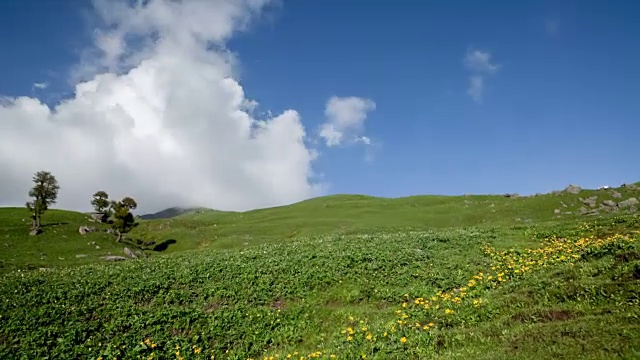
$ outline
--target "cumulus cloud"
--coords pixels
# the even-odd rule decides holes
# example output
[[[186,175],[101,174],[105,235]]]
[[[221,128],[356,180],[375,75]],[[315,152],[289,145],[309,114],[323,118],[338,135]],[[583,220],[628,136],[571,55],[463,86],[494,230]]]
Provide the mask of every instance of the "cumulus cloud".
[[[473,50],[469,49],[465,55],[463,61],[464,66],[471,74],[469,77],[469,86],[466,93],[471,96],[473,100],[479,103],[482,102],[485,88],[485,77],[495,74],[500,68],[500,64],[492,64],[491,59],[491,53],[479,50]]]
[[[37,82],[33,84],[33,87],[37,89],[46,89],[48,87],[48,83],[44,82]]]
[[[350,143],[359,142],[367,145],[371,144],[371,139],[363,135],[364,129],[364,122],[368,116],[368,112],[375,110],[376,106],[375,102],[369,99],[357,97],[341,97],[333,96],[327,102],[325,108],[325,114],[327,121],[321,125],[319,135],[325,142],[327,147],[331,147],[346,143]]]
[[[247,98],[234,73],[237,60],[225,47],[226,41],[236,32],[244,29],[268,2],[261,0],[154,1],[141,2],[97,1],[95,8],[104,25],[97,29],[92,57],[85,58],[80,67],[86,79],[76,84],[74,95],[51,107],[34,97],[0,98],[0,205],[24,205],[33,173],[39,170],[51,171],[60,181],[59,207],[87,211],[91,195],[98,190],[106,190],[114,199],[132,195],[139,203],[139,212],[155,211],[170,206],[206,206],[219,209],[240,210],[286,204],[322,194],[322,184],[315,183],[312,165],[317,153],[306,145],[306,136],[299,112],[293,110],[258,118],[251,114],[258,104]]]
[[[489,52],[485,52],[478,50],[469,50],[465,56],[464,60],[464,64],[467,69],[473,71],[473,72],[493,74],[499,69],[499,65],[491,64],[491,55]]]
[[[484,89],[484,80],[482,76],[471,76],[469,80],[470,80],[470,84],[468,89],[467,92],[476,102],[481,102]]]

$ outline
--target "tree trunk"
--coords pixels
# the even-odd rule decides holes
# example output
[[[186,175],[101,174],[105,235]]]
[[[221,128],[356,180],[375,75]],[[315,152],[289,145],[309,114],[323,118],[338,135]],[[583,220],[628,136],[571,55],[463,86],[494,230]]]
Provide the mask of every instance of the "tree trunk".
[[[116,242],[120,243],[119,242],[121,241],[122,237],[122,233],[119,231],[117,231],[117,237]]]

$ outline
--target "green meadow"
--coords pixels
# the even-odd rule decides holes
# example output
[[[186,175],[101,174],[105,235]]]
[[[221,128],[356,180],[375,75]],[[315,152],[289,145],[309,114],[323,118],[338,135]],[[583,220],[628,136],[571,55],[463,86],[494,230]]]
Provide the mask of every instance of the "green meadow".
[[[640,359],[640,217],[627,209],[583,215],[584,199],[596,195],[598,204],[606,200],[618,201],[640,196],[636,187],[620,187],[620,199],[610,190],[584,190],[578,194],[562,193],[525,197],[486,195],[454,196],[419,196],[391,199],[352,195],[327,196],[281,207],[243,212],[198,210],[167,219],[141,220],[123,243],[115,243],[115,237],[105,232],[108,225],[92,223],[86,214],[52,209],[43,214],[43,234],[30,236],[27,209],[0,207],[0,359],[357,359]],[[124,245],[141,252],[140,258],[108,263],[102,256],[122,255]],[[94,226],[98,230],[81,236],[79,226]]]

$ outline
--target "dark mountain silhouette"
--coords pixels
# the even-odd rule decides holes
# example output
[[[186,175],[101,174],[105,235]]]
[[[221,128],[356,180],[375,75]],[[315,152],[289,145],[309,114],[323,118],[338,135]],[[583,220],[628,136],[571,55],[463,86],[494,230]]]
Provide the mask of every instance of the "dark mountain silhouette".
[[[161,219],[172,218],[180,215],[185,213],[202,210],[207,210],[204,208],[189,208],[173,207],[168,208],[155,213],[149,214],[140,215],[139,218],[146,220],[157,219]]]

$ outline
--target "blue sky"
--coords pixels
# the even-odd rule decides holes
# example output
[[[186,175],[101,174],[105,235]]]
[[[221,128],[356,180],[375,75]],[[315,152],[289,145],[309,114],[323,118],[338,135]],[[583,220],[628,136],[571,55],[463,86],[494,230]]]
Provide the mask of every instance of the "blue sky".
[[[592,187],[640,181],[640,25],[637,21],[640,3],[629,1],[446,1],[397,1],[393,2],[349,1],[285,1],[268,9],[247,30],[234,35],[225,47],[237,54],[237,76],[246,96],[259,102],[260,110],[277,113],[294,108],[300,115],[310,144],[320,155],[313,163],[313,170],[329,183],[328,193],[357,193],[392,197],[419,194],[512,193],[526,194],[560,189],[571,183]],[[73,95],[71,74],[92,38],[91,9],[74,1],[7,0],[0,3],[0,49],[0,94],[7,96],[34,96],[50,104]],[[326,121],[325,106],[331,96],[355,96],[375,101],[375,109],[368,112],[360,135],[370,138],[374,145],[354,143],[330,147],[317,140],[319,126]],[[484,70],[471,70],[463,60],[475,53],[490,56]],[[468,94],[472,76],[482,76],[481,100]],[[45,89],[34,88],[33,83],[48,82]],[[486,66],[495,66],[493,73]]]

